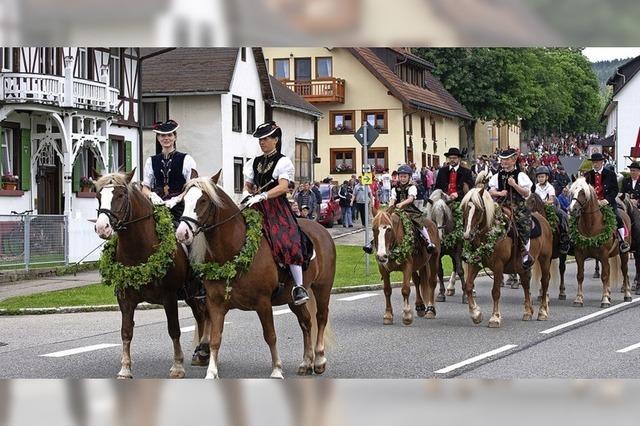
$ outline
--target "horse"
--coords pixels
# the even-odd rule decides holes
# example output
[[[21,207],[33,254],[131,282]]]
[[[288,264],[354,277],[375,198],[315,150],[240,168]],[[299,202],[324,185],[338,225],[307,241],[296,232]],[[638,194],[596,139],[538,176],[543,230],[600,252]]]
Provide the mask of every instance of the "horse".
[[[99,178],[96,183],[97,197],[99,205],[98,216],[95,225],[95,231],[102,239],[109,239],[116,231],[118,236],[115,261],[127,267],[141,265],[155,252],[161,238],[156,232],[156,222],[153,215],[154,210],[151,202],[142,192],[137,185],[131,183],[135,169],[126,174],[118,173],[108,174]],[[168,323],[168,332],[173,342],[174,356],[170,374],[170,378],[182,378],[186,375],[183,364],[184,357],[180,343],[180,327],[178,317],[178,305],[177,292],[189,279],[189,263],[185,253],[179,245],[172,255],[173,263],[162,278],[149,282],[136,289],[123,283],[124,287],[115,291],[122,318],[121,329],[122,348],[121,369],[117,375],[118,378],[132,378],[130,346],[133,335],[135,309],[139,303],[145,302],[163,305]],[[187,302],[191,308],[197,325],[197,339],[203,338],[206,318],[206,312],[194,298],[187,298]]]
[[[634,282],[631,291],[635,290],[635,295],[640,295],[640,248],[640,209],[638,208],[637,201],[631,198],[628,194],[624,194],[620,199],[625,209],[631,220],[631,251],[634,255],[636,274],[634,278]]]
[[[388,325],[393,324],[393,310],[391,304],[391,297],[392,289],[389,275],[393,271],[402,271],[403,275],[402,285],[403,305],[403,325],[412,325],[413,317],[409,301],[411,289],[410,282],[412,278],[416,289],[416,311],[418,316],[433,319],[436,315],[434,296],[436,285],[436,276],[439,267],[440,249],[440,241],[435,224],[429,220],[425,221],[431,241],[436,245],[436,251],[432,254],[427,253],[425,244],[414,243],[410,253],[406,254],[406,259],[400,260],[394,256],[393,248],[401,245],[406,235],[401,218],[393,207],[386,211],[382,210],[374,210],[374,216],[372,227],[374,236],[373,241],[379,271],[383,279],[386,304],[385,312],[383,318],[383,324]],[[422,297],[426,294],[427,302],[426,308]],[[413,229],[415,240],[423,237],[416,235]]]
[[[551,284],[555,286],[556,282],[559,281],[559,291],[558,300],[566,300],[565,274],[566,270],[566,264],[567,254],[560,253],[560,233],[558,228],[553,229],[553,248],[551,268]],[[546,213],[545,204],[538,194],[533,193],[527,198],[526,203],[527,207],[533,212],[540,214],[546,218]]]
[[[451,296],[455,295],[455,288],[456,276],[460,278],[461,283],[464,283],[464,273],[462,265],[462,252],[463,244],[462,240],[456,241],[454,245],[444,246],[445,235],[449,235],[455,231],[456,225],[454,215],[449,205],[451,201],[448,195],[438,188],[429,197],[426,209],[427,217],[435,223],[437,227],[440,240],[442,242],[439,260],[439,268],[438,272],[439,286],[439,292],[436,298],[437,302],[444,302],[447,296]],[[442,256],[449,255],[452,260],[453,268],[449,281],[445,291],[442,263]],[[463,291],[462,298],[462,303],[467,303],[466,296]]]
[[[575,257],[577,265],[577,273],[578,289],[573,305],[581,308],[584,304],[583,284],[584,276],[584,263],[587,258],[593,258],[601,262],[601,279],[603,288],[600,308],[608,308],[611,304],[610,282],[613,277],[614,287],[620,280],[620,272],[622,272],[624,301],[631,301],[631,296],[628,275],[628,253],[620,253],[616,233],[616,225],[610,235],[603,244],[591,247],[575,245]],[[580,177],[571,185],[570,192],[572,198],[569,208],[569,212],[572,218],[577,221],[576,225],[578,233],[587,237],[595,237],[602,233],[605,225],[604,219],[595,190],[587,183],[584,177]],[[627,229],[631,229],[629,216],[623,212],[619,212]]]
[[[463,214],[463,237],[470,248],[477,250],[485,245],[491,236],[496,238],[494,246],[490,247],[487,252],[481,252],[479,264],[465,260],[465,291],[467,295],[470,315],[474,324],[480,324],[482,320],[482,313],[473,296],[474,281],[482,266],[489,267],[494,274],[492,291],[493,311],[488,325],[492,328],[499,328],[502,320],[499,305],[503,273],[516,273],[520,276],[525,298],[523,321],[529,321],[534,313],[530,298],[529,288],[532,276],[531,271],[523,268],[519,254],[513,245],[517,243],[507,230],[502,235],[495,231],[495,222],[505,220],[495,216],[500,214],[500,207],[485,189],[475,187],[466,194],[461,203]],[[530,253],[535,262],[533,270],[535,272],[534,283],[541,279],[542,296],[537,320],[548,320],[549,308],[547,293],[550,277],[550,267],[552,252],[552,230],[545,218],[536,212],[532,214],[540,222],[541,234],[538,238],[531,238]]]
[[[210,360],[206,378],[219,378],[218,358],[225,316],[231,308],[257,312],[262,325],[264,338],[270,349],[272,361],[271,378],[283,378],[282,365],[277,349],[272,306],[287,304],[297,318],[303,334],[304,348],[303,360],[296,372],[300,375],[322,374],[326,370],[325,343],[325,329],[329,335],[332,330],[328,322],[329,300],[336,270],[336,250],[334,242],[327,230],[315,221],[298,219],[299,226],[313,243],[315,254],[303,276],[305,287],[309,288],[310,301],[304,305],[294,305],[291,298],[292,280],[275,262],[266,238],[261,234],[256,253],[247,270],[228,280],[211,280],[204,278],[207,296],[206,305],[211,320],[210,337]],[[217,184],[220,172],[211,178],[195,178],[188,182],[182,195],[186,207],[176,233],[177,240],[191,246],[190,262],[198,264],[225,263],[233,260],[242,249],[249,230],[239,208]]]

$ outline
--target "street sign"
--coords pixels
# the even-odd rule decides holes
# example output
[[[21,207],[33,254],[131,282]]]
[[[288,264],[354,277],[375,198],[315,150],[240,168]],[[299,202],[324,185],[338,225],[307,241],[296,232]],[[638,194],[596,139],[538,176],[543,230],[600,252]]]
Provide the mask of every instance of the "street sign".
[[[378,138],[379,134],[372,125],[368,122],[366,122],[367,130],[367,139],[368,141],[367,146],[372,146],[376,139]],[[363,124],[355,134],[354,136],[363,147],[364,145],[364,130],[365,124]]]
[[[371,172],[364,172],[361,177],[361,181],[363,185],[371,185],[373,182],[373,177]]]

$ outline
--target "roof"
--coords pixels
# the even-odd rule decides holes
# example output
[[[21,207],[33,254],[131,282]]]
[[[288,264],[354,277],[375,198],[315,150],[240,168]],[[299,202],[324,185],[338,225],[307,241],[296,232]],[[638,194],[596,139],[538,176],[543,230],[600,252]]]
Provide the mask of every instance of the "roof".
[[[239,48],[177,48],[175,49],[143,49],[141,53],[143,57],[142,66],[142,95],[201,94],[217,94],[229,92],[235,69]],[[272,93],[269,78],[261,48],[252,48],[261,85],[263,99],[268,100],[272,99]]]
[[[289,109],[317,117],[321,117],[323,115],[321,111],[296,93],[288,88],[273,76],[269,76],[270,78],[274,99],[270,104],[275,108]]]
[[[382,83],[388,88],[391,93],[403,102],[407,106],[448,116],[453,116],[468,119],[473,118],[463,105],[459,103],[425,67],[427,89],[405,82],[369,48],[350,48],[351,53]],[[390,49],[399,54],[409,55],[409,53],[395,49]]]
[[[613,86],[613,95],[617,94],[640,70],[640,56],[631,59],[617,68],[613,75],[608,79],[607,84]]]

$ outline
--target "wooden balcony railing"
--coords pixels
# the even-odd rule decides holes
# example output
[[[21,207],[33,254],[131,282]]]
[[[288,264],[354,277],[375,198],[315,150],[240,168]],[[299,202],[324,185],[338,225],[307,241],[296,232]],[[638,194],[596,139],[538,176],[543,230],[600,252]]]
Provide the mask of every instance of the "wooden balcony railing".
[[[288,88],[312,103],[345,103],[345,80],[336,78],[330,78],[328,79],[305,81],[289,81],[285,83]]]

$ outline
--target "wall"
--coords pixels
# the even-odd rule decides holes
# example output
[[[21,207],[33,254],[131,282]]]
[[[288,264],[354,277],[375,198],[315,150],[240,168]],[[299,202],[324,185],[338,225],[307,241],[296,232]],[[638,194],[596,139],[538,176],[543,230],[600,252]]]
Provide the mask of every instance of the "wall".
[[[624,170],[628,161],[625,157],[630,155],[630,148],[635,146],[636,138],[637,140],[640,124],[640,77],[636,76],[628,81],[621,91],[615,96],[613,100],[618,102],[617,115],[618,127],[617,131],[616,162],[618,171]]]
[[[279,108],[273,108],[273,119],[281,128],[283,132],[283,140],[282,153],[290,158],[295,165],[295,138],[313,141],[314,137],[314,117],[308,115],[285,109]],[[321,180],[323,176],[314,177],[314,166],[312,162],[311,166],[312,180]],[[311,155],[313,155],[313,148],[311,145]]]

